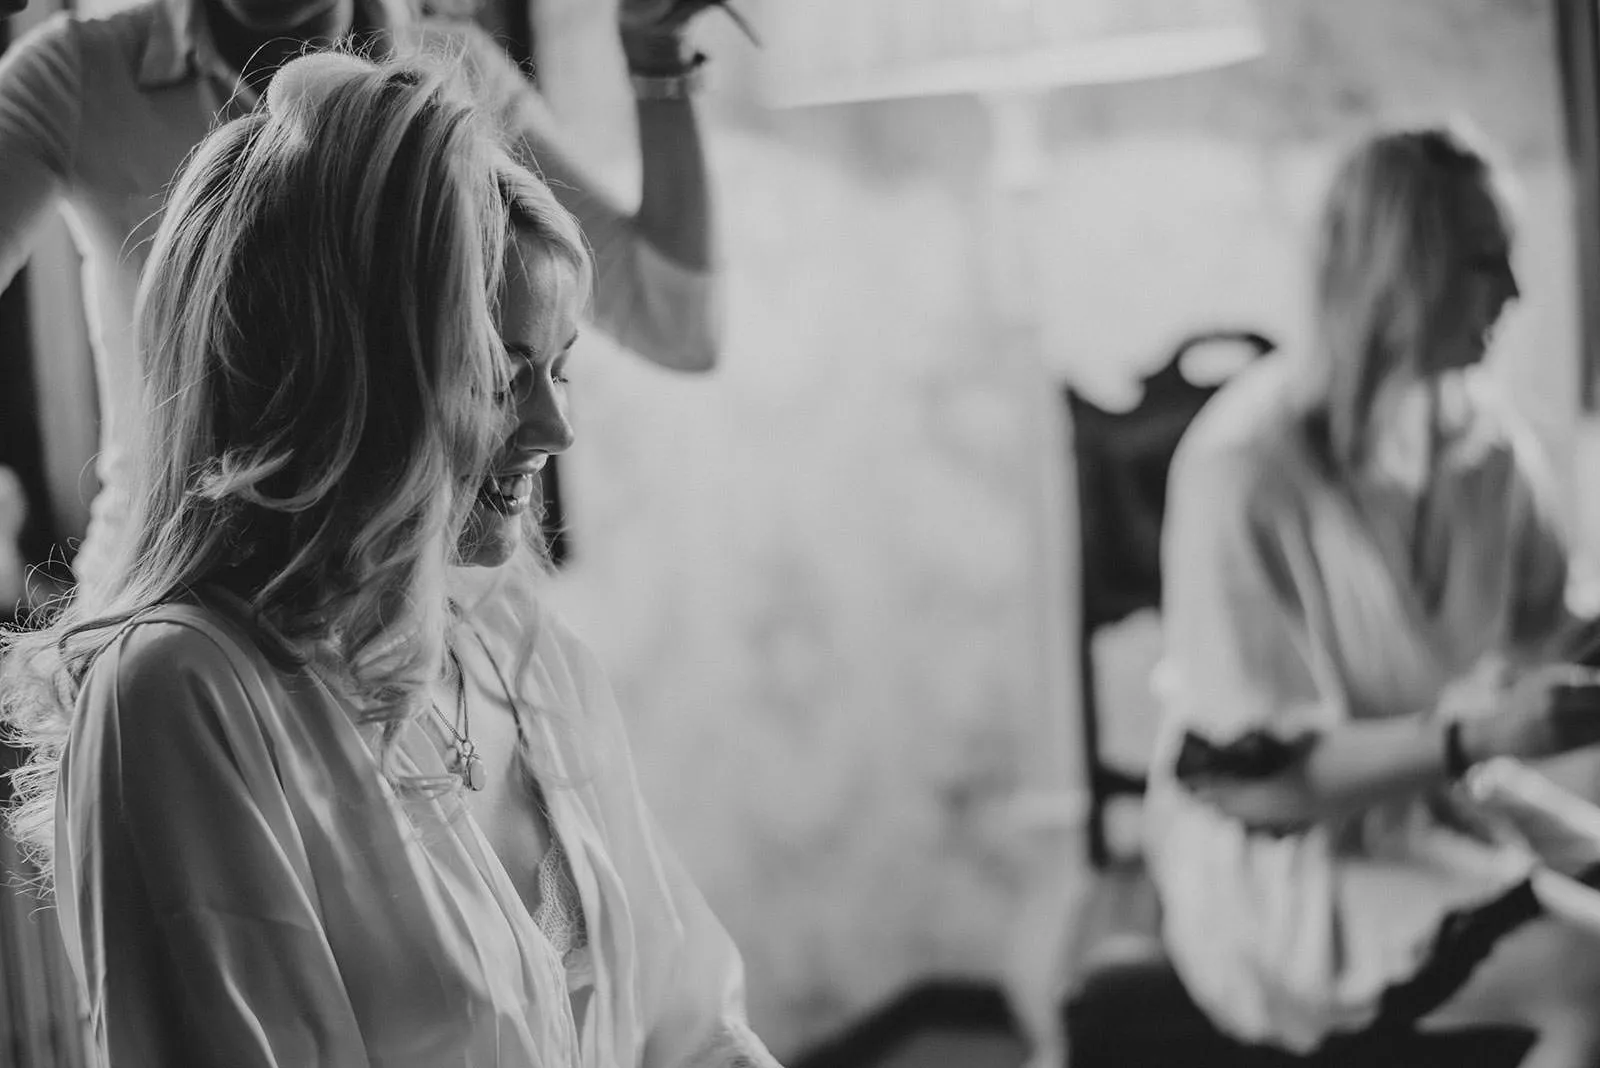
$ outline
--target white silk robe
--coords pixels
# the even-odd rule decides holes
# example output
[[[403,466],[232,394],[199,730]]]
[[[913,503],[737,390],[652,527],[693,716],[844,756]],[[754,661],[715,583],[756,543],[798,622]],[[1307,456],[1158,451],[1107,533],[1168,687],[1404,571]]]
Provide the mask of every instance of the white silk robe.
[[[596,982],[578,1034],[558,959],[456,792],[431,798],[391,786],[346,710],[310,672],[274,667],[259,651],[237,603],[218,593],[201,604],[160,607],[125,628],[88,672],[64,762],[58,805],[58,917],[109,1068],[360,1068],[735,1068],[777,1068],[744,1020],[742,960],[729,937],[664,841],[641,799],[622,721],[609,685],[584,645],[531,601],[502,596],[476,604],[475,621],[502,664],[519,665],[522,686],[537,696],[536,732],[559,780],[543,784],[554,832],[564,843],[583,903]],[[402,773],[443,774],[438,744],[419,724],[403,727],[395,757]]]
[[[1257,731],[1278,740],[1360,719],[1425,712],[1451,715],[1452,696],[1489,666],[1526,662],[1563,631],[1567,560],[1534,448],[1520,429],[1483,394],[1470,391],[1432,475],[1425,534],[1440,594],[1430,599],[1412,571],[1411,536],[1420,485],[1408,485],[1404,441],[1423,413],[1413,405],[1395,411],[1397,440],[1380,440],[1370,482],[1338,489],[1318,471],[1291,403],[1294,367],[1276,358],[1244,374],[1206,409],[1181,445],[1171,476],[1164,550],[1165,710],[1146,807],[1147,857],[1163,903],[1164,933],[1172,959],[1193,996],[1221,1026],[1242,1038],[1307,1051],[1335,1032],[1360,1030],[1373,1022],[1385,992],[1414,979],[1439,949],[1447,917],[1494,903],[1521,885],[1533,863],[1527,850],[1479,821],[1459,789],[1378,806],[1349,819],[1275,833],[1245,827],[1185,790],[1173,771],[1187,731],[1221,746]]]

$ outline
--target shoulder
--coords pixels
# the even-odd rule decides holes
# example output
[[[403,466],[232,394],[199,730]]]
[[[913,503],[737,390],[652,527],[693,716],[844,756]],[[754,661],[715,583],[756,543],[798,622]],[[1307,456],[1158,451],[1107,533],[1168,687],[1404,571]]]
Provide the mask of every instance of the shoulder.
[[[20,93],[35,97],[39,94],[55,95],[74,89],[79,79],[82,66],[81,22],[62,12],[35,26],[11,45],[0,59],[0,105],[24,102],[37,105],[45,102],[38,99],[15,101],[8,99]]]
[[[110,66],[125,70],[131,80],[136,78],[139,66],[154,34],[172,31],[166,0],[144,0],[106,16],[76,20],[75,29],[83,58],[96,71]]]
[[[1254,447],[1271,447],[1274,440],[1282,436],[1293,422],[1297,411],[1293,401],[1297,378],[1297,367],[1285,357],[1272,356],[1249,366],[1227,382],[1197,415],[1184,439],[1184,448],[1193,453],[1247,450]]]
[[[122,627],[113,642],[118,649],[118,660],[125,673],[165,672],[172,673],[195,670],[213,670],[232,666],[226,650],[223,623],[205,609],[164,607],[139,615]]]
[[[58,168],[69,168],[82,151],[104,150],[104,145],[80,144],[87,116],[122,106],[129,95],[138,92],[141,63],[161,27],[170,28],[161,0],[149,0],[102,18],[81,18],[61,13],[33,28],[0,57],[0,129],[13,151],[25,146],[50,158]]]
[[[19,62],[37,61],[39,57],[58,56],[76,51],[80,42],[80,33],[83,20],[66,12],[58,12],[30,28],[14,41],[5,51],[4,60],[7,65]]]
[[[93,662],[82,689],[92,702],[115,708],[136,708],[141,720],[168,717],[203,705],[226,714],[252,706],[244,679],[265,666],[265,660],[245,642],[220,613],[199,606],[173,605],[148,610],[123,625]]]
[[[1188,498],[1206,502],[1209,510],[1231,503],[1253,507],[1273,507],[1294,489],[1296,471],[1304,466],[1306,449],[1301,409],[1295,403],[1295,368],[1290,362],[1274,356],[1247,369],[1231,381],[1202,409],[1179,444],[1168,479],[1173,500]]]
[[[269,791],[277,775],[286,736],[283,718],[293,707],[280,687],[270,686],[267,661],[216,612],[188,606],[164,606],[149,610],[122,626],[93,662],[79,689],[69,742],[74,789],[81,792],[102,772],[156,793],[201,781],[216,784],[242,774]]]
[[[109,63],[135,68],[157,25],[164,15],[163,0],[147,0],[112,14],[102,17],[84,18],[66,13],[58,13],[31,29],[6,50],[0,70],[52,75],[58,80],[66,76],[77,81],[84,70]]]

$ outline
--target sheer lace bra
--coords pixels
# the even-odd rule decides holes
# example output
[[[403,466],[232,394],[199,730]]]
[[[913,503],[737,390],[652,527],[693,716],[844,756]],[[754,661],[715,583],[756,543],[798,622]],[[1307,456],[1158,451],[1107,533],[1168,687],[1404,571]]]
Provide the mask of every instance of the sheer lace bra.
[[[588,944],[587,929],[582,905],[565,850],[559,838],[552,833],[550,845],[541,859],[537,872],[538,888],[538,903],[531,917],[566,965],[570,980],[577,965],[586,964]]]

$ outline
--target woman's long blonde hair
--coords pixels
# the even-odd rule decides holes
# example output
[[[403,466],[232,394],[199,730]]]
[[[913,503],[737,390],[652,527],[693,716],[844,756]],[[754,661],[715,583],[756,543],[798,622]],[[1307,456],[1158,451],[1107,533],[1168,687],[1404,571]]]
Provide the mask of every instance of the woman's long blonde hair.
[[[1327,457],[1335,471],[1347,475],[1360,469],[1369,449],[1372,411],[1385,381],[1397,374],[1426,378],[1448,328],[1453,296],[1470,259],[1462,213],[1465,199],[1485,191],[1503,205],[1488,158],[1459,132],[1445,128],[1422,128],[1381,134],[1367,139],[1346,158],[1334,177],[1320,220],[1314,284],[1313,374],[1309,386],[1311,408],[1320,423]]]
[[[588,278],[589,258],[575,221],[482,125],[447,64],[414,56],[378,64],[344,53],[321,53],[286,64],[252,114],[218,128],[195,151],[172,190],[139,290],[136,321],[147,391],[128,539],[108,582],[76,592],[43,627],[7,635],[0,670],[0,708],[11,740],[32,750],[28,764],[16,773],[12,830],[49,875],[57,765],[83,675],[123,622],[206,582],[229,588],[251,604],[269,657],[313,666],[347,695],[360,721],[382,723],[385,736],[415,709],[422,689],[439,671],[448,619],[445,577],[461,529],[503,434],[508,365],[494,315],[514,235]]]

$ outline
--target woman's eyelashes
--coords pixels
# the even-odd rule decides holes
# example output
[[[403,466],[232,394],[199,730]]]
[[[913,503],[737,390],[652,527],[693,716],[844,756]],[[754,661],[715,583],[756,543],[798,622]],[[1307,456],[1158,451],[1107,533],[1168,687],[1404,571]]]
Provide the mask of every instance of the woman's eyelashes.
[[[552,381],[564,386],[569,383],[567,368],[569,358],[578,340],[579,334],[575,329],[556,355],[551,365]]]
[[[540,376],[547,376],[552,385],[566,387],[570,381],[567,372],[568,357],[578,337],[575,333],[552,359],[546,359],[531,347],[519,344],[505,344],[505,353],[511,369],[506,388],[496,393],[496,400],[501,404],[524,403],[532,398]]]

